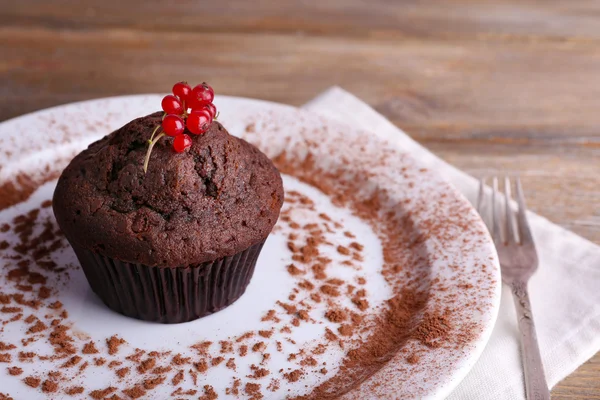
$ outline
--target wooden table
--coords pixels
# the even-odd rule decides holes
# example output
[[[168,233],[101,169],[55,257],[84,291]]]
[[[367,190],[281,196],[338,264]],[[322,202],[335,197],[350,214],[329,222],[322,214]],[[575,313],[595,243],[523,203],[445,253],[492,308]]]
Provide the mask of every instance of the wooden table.
[[[337,84],[361,97],[423,144],[453,164],[476,176],[502,172],[522,174],[531,209],[599,244],[600,237],[600,3],[591,1],[457,1],[417,2],[338,0],[314,2],[315,6],[280,0],[246,1],[196,1],[18,0],[3,0],[0,11],[0,120],[46,107],[79,100],[124,94],[168,91],[175,80],[209,81],[219,93],[266,99],[298,106],[328,87]],[[600,399],[600,353],[553,389],[555,399],[577,398]]]

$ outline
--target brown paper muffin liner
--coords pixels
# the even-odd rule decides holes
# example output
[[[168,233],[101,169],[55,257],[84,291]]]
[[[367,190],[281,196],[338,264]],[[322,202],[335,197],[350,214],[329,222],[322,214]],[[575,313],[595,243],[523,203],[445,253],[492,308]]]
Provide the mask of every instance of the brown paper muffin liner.
[[[221,310],[236,301],[245,291],[251,279],[260,252],[264,244],[262,241],[237,254],[210,262],[189,266],[162,268],[124,262],[104,256],[72,244],[87,279],[92,289],[109,308],[123,315],[143,320],[170,324],[191,321]]]

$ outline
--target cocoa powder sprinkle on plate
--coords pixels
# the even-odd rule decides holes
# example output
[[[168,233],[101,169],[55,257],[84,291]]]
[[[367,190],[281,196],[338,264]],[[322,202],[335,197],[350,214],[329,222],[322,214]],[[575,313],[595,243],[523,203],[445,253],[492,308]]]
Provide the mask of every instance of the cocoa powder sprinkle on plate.
[[[16,348],[16,346],[12,344],[8,344],[0,341],[0,351],[4,351],[11,350]]]
[[[120,346],[126,343],[126,341],[122,339],[115,335],[114,335],[107,339],[106,343],[108,347],[108,352],[110,355],[114,355],[118,353],[119,349]]]
[[[244,390],[247,395],[251,396],[251,399],[262,399],[264,396],[260,393],[261,385],[256,383],[247,383]]]
[[[191,360],[191,357],[184,357],[180,354],[176,354],[172,359],[171,364],[177,366],[186,365],[184,364],[189,364]]]
[[[45,380],[42,384],[42,391],[46,393],[53,393],[57,391],[59,387],[57,383],[53,381],[49,380]]]
[[[237,367],[236,366],[235,360],[234,358],[230,358],[227,362],[226,365],[226,367],[234,371],[236,371]]]
[[[95,354],[99,353],[98,349],[95,346],[94,342],[92,341],[90,341],[83,346],[82,353],[85,354]]]
[[[140,364],[137,369],[138,372],[142,374],[145,373],[155,367],[156,361],[157,360],[153,358],[149,358],[140,363]]]
[[[284,376],[288,381],[289,382],[296,382],[302,377],[304,373],[301,370],[297,369],[295,370],[294,370],[289,373],[284,374]]]
[[[93,399],[99,400],[103,399],[117,390],[115,387],[109,387],[104,389],[91,391],[89,394]]]
[[[144,380],[143,387],[147,390],[151,390],[163,383],[167,377],[161,376],[160,377],[152,378]]]
[[[81,386],[76,386],[66,389],[65,392],[66,394],[72,396],[83,393],[85,389]]]
[[[175,386],[179,385],[184,378],[184,371],[179,370],[177,373],[172,379],[172,385]]]
[[[224,360],[224,358],[222,357],[216,357],[211,360],[211,365],[213,366],[217,366],[223,362]]]
[[[422,350],[467,344],[476,332],[476,327],[455,329],[452,312],[437,308],[422,313],[429,296],[409,286],[415,282],[429,283],[429,277],[419,269],[419,260],[407,259],[404,254],[417,254],[425,238],[412,236],[411,216],[382,215],[386,194],[376,190],[365,199],[359,182],[369,181],[368,171],[353,182],[342,183],[343,170],[318,170],[309,151],[307,159],[290,158],[283,154],[275,160],[278,168],[313,186],[329,197],[336,206],[349,208],[359,218],[370,225],[382,241],[384,263],[382,275],[396,295],[382,305],[376,304],[360,286],[368,284],[361,268],[365,247],[334,213],[323,213],[312,199],[298,191],[287,191],[286,204],[277,227],[291,252],[287,261],[278,266],[294,280],[294,288],[279,301],[263,315],[261,329],[222,341],[211,348],[211,342],[201,342],[189,347],[196,355],[178,354],[169,359],[166,354],[157,351],[121,348],[126,342],[115,335],[109,338],[81,339],[73,328],[67,311],[56,297],[69,281],[68,272],[79,267],[59,265],[49,258],[53,252],[66,247],[64,239],[45,209],[51,206],[51,201],[43,201],[41,209],[33,209],[0,226],[0,231],[17,241],[0,241],[0,250],[17,258],[9,259],[4,271],[9,280],[7,293],[0,293],[0,315],[3,325],[21,320],[25,309],[27,325],[24,330],[32,337],[16,342],[21,350],[33,340],[47,340],[53,347],[54,355],[19,352],[19,362],[44,361],[60,368],[83,371],[91,361],[99,368],[107,363],[106,359],[85,357],[99,352],[98,347],[105,339],[111,361],[104,369],[124,365],[115,371],[120,383],[131,386],[121,392],[130,399],[152,395],[147,392],[169,382],[176,387],[185,380],[185,372],[177,369],[168,382],[166,373],[172,368],[157,366],[165,363],[178,367],[186,364],[194,384],[202,383],[202,373],[225,362],[226,369],[236,371],[236,357],[248,356],[248,346],[263,357],[260,366],[253,365],[248,379],[264,379],[267,391],[279,391],[280,383],[269,370],[270,354],[264,352],[268,347],[286,355],[298,367],[279,372],[288,382],[299,382],[308,374],[328,374],[320,356],[330,348],[346,353],[338,373],[313,390],[306,398],[315,399],[342,394],[375,372],[393,355],[403,349],[408,340],[421,345]],[[338,324],[331,328],[321,328],[322,340],[301,349],[288,347],[296,344],[293,334],[299,325],[320,324]],[[47,393],[56,392],[65,380],[72,379],[68,371],[53,371],[43,383],[36,377],[25,378]],[[239,397],[240,388],[253,399],[262,399],[261,385],[236,378],[225,393]],[[94,398],[121,398],[115,393],[122,386],[89,393]],[[406,351],[402,359],[409,365],[418,366],[422,353]],[[60,390],[71,396],[88,391],[82,385]],[[206,385],[201,399],[217,399],[217,394],[211,386]],[[176,389],[173,396],[194,396],[197,390]],[[16,366],[8,367],[9,375],[20,375],[24,371]],[[0,353],[0,362],[11,362],[11,353]],[[12,351],[17,346],[0,343],[0,351]],[[344,268],[344,279],[337,277],[336,270],[342,264]],[[308,213],[308,220],[298,218],[296,210]],[[469,282],[461,282],[459,288],[470,289]],[[408,278],[401,282],[395,281],[395,275]],[[265,341],[247,342],[256,336]],[[255,360],[256,355],[250,354],[246,360]],[[240,368],[240,378],[248,374]]]
[[[23,371],[21,368],[17,367],[11,367],[7,369],[10,375],[15,376],[17,376],[23,373]]]
[[[199,396],[199,400],[215,400],[219,397],[218,396],[213,387],[209,385],[206,385],[203,387],[204,393],[200,398]]]
[[[208,364],[205,359],[200,361],[193,364],[196,370],[199,372],[203,373],[207,371],[208,369]]]
[[[36,388],[40,385],[41,381],[41,379],[34,377],[29,376],[29,377],[24,378],[23,380],[25,384],[31,387]]]
[[[123,393],[127,395],[129,398],[133,399],[137,399],[143,397],[146,393],[146,391],[140,386],[134,386],[134,387],[127,389],[123,390]]]

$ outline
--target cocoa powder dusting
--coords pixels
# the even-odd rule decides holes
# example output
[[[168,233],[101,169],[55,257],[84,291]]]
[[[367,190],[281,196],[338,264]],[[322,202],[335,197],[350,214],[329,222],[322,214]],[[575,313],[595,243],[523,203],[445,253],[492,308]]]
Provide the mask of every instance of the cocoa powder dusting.
[[[290,383],[297,382],[303,375],[304,374],[302,370],[297,369],[295,370],[294,370],[289,373],[284,374],[284,376]]]
[[[276,317],[276,311],[274,310],[269,310],[265,316],[261,319],[262,322],[271,321],[276,322],[280,322],[279,318]]]
[[[118,353],[119,349],[120,346],[126,343],[127,342],[123,339],[115,335],[114,335],[107,339],[106,343],[108,347],[108,352],[110,355],[114,355]]]
[[[163,376],[159,376],[159,377],[152,378],[144,380],[143,385],[144,389],[149,390],[151,390],[162,384],[166,379],[167,378]]]
[[[95,354],[99,353],[99,352],[95,346],[94,342],[93,341],[89,341],[91,342],[86,343],[83,348],[82,351],[83,354]],[[110,347],[109,350],[110,352]]]
[[[191,357],[184,357],[180,354],[177,354],[172,358],[171,363],[172,365],[179,366],[185,365],[190,363],[191,361]]]
[[[420,357],[413,353],[414,354],[409,355],[406,359],[406,361],[410,364],[415,364],[419,362]]]
[[[324,294],[328,295],[329,296],[336,297],[340,296],[340,293],[338,288],[334,286],[328,285],[323,285],[320,287],[320,291]]]
[[[17,376],[23,373],[23,371],[21,368],[17,367],[10,367],[6,369],[8,370],[8,371],[11,376]]]
[[[300,269],[293,264],[289,264],[287,268],[288,272],[293,276],[302,275],[306,273],[307,272],[301,269]]]
[[[369,307],[369,302],[365,299],[356,297],[352,299],[352,302],[356,305],[359,310],[364,311],[368,309]]]
[[[245,333],[236,339],[236,342],[239,343],[245,341],[245,340],[253,337],[254,336],[254,332],[247,332]],[[274,314],[274,311],[273,312]]]
[[[199,372],[203,373],[207,371],[208,369],[208,364],[205,359],[200,361],[193,364],[196,370]]]
[[[231,353],[234,351],[233,348],[233,343],[229,341],[222,341],[220,342],[221,348],[220,353],[222,354]]]
[[[47,380],[45,380],[42,384],[42,391],[46,393],[53,393],[57,391],[59,387],[57,383],[53,381]]]
[[[31,377],[31,376],[23,379],[23,382],[27,385],[33,388],[37,388],[40,384],[41,383],[41,379],[35,377]]]
[[[239,389],[241,385],[241,380],[237,378],[234,378],[233,381],[232,387],[226,389],[226,394],[229,395],[239,395]]]
[[[308,312],[305,310],[299,310],[297,314],[299,319],[304,321],[308,321],[310,318]]]
[[[251,399],[256,400],[262,399],[264,397],[261,392],[261,385],[256,383],[247,383],[244,390],[246,394],[250,396]]]
[[[335,323],[339,323],[345,321],[347,317],[346,313],[342,310],[336,309],[331,309],[327,311],[326,310],[325,316],[328,320]]]
[[[84,363],[80,365],[79,370],[81,372],[82,372],[88,367],[89,363],[89,362],[85,361],[87,362],[84,362]]]
[[[216,357],[211,360],[211,365],[213,366],[217,366],[223,362],[224,361],[224,357]]]
[[[448,340],[448,336],[451,331],[450,321],[447,316],[439,314],[433,314],[427,313],[422,322],[415,331],[414,337],[426,346],[434,348],[440,347],[443,344]]]
[[[254,369],[253,367],[253,374],[247,376],[248,378],[257,379],[263,378],[269,375],[270,373],[270,371],[264,368],[259,368],[255,367]]]
[[[173,367],[169,366],[164,366],[162,367],[157,367],[152,370],[152,374],[164,374],[171,371]]]
[[[95,390],[90,392],[89,395],[94,399],[100,400],[103,399],[117,390],[116,389],[115,387],[109,387],[101,390]]]
[[[289,156],[284,152],[274,161],[281,171],[288,173],[332,196],[337,204],[349,206],[360,217],[371,224],[382,240],[385,265],[382,274],[387,282],[395,288],[397,295],[386,303],[381,316],[377,316],[373,331],[366,340],[354,340],[354,346],[348,353],[338,374],[315,389],[307,398],[319,399],[336,397],[357,386],[375,372],[410,339],[408,332],[418,332],[416,339],[430,347],[438,344],[451,345],[450,335],[445,335],[445,322],[439,318],[434,319],[435,329],[429,328],[426,320],[421,329],[413,330],[422,322],[412,317],[420,313],[427,301],[427,290],[416,289],[425,287],[428,281],[426,260],[420,257],[423,239],[411,237],[415,231],[411,225],[411,219],[389,213],[382,218],[381,204],[387,202],[386,193],[372,192],[370,197],[358,200],[357,194],[361,192],[361,187],[355,186],[354,182],[366,182],[369,178],[368,174],[356,177],[352,181],[340,179],[340,175],[346,173],[345,169],[323,171],[316,167],[315,159],[310,153],[304,160]],[[341,256],[352,256],[352,260],[345,260],[343,264],[352,266],[363,258],[360,253],[365,247],[354,240],[348,245],[339,244],[335,248]],[[342,335],[350,335],[359,328],[364,318],[360,315],[353,313],[350,323],[338,327]],[[364,292],[357,291],[351,300],[359,311],[366,311],[370,306]],[[335,299],[337,286],[328,283],[320,286],[320,292],[327,297]],[[326,329],[325,338],[331,342],[342,342],[331,330]],[[313,270],[316,279],[323,279],[324,269],[317,265]],[[413,275],[402,281],[398,278],[411,267],[414,271]],[[453,340],[461,344],[468,342],[468,332],[463,334],[467,339]],[[356,282],[360,285],[366,284],[364,277],[357,277]],[[345,230],[344,235],[352,239],[356,236]],[[348,288],[348,294],[352,294],[355,288]],[[335,314],[329,314],[336,321]],[[450,328],[450,332],[457,333]]]
[[[182,370],[178,371],[176,375],[173,377],[171,382],[173,386],[175,386],[179,385],[184,378],[184,371],[180,371]]]
[[[0,341],[0,351],[5,351],[14,349],[17,347],[14,345],[5,343]]]
[[[140,363],[140,364],[137,369],[137,371],[141,374],[143,374],[150,370],[154,368],[156,364],[156,359],[152,358],[149,358]]]
[[[273,378],[269,384],[267,388],[267,390],[271,391],[272,392],[276,392],[280,387],[280,381],[277,379]]]
[[[218,396],[213,387],[209,385],[205,385],[203,388],[205,393],[201,396],[200,396],[198,400],[214,400],[218,399]]]
[[[258,333],[261,336],[265,338],[270,338],[272,336],[273,332],[273,330],[259,330]]]
[[[477,326],[455,328],[451,311],[430,309],[423,313],[428,298],[427,287],[429,280],[424,263],[423,237],[414,237],[410,216],[390,214],[383,215],[386,194],[377,190],[366,198],[359,183],[368,181],[368,174],[342,185],[344,170],[318,170],[309,151],[307,159],[287,158],[285,153],[275,160],[278,168],[319,189],[337,206],[346,206],[372,227],[382,240],[384,263],[382,275],[397,294],[382,306],[369,304],[366,289],[351,284],[366,285],[366,279],[360,275],[364,247],[334,214],[320,213],[312,198],[291,190],[286,193],[287,209],[283,210],[280,219],[293,262],[281,265],[295,282],[293,290],[286,297],[290,303],[277,302],[261,319],[266,328],[218,343],[217,354],[245,357],[249,349],[262,355],[260,366],[252,365],[248,379],[262,379],[267,390],[275,392],[281,388],[279,382],[268,369],[270,354],[264,352],[268,346],[283,354],[283,344],[271,338],[279,331],[284,342],[295,346],[292,334],[300,324],[316,324],[323,317],[336,325],[334,329],[324,328],[323,338],[326,342],[289,354],[289,360],[300,368],[277,373],[289,382],[298,382],[306,375],[313,373],[328,374],[318,356],[334,346],[347,352],[337,373],[302,398],[319,399],[335,398],[358,386],[376,372],[410,340],[430,349],[451,345],[460,347],[471,340]],[[3,325],[21,320],[27,314],[25,331],[30,337],[21,341],[24,348],[33,340],[46,340],[53,346],[54,354],[39,356],[31,352],[19,351],[19,362],[50,361],[58,368],[82,373],[92,361],[98,368],[106,364],[106,359],[86,357],[98,353],[97,342],[89,341],[83,345],[71,328],[68,312],[55,297],[59,292],[53,273],[68,283],[68,269],[77,267],[58,265],[48,257],[53,252],[66,246],[64,239],[51,218],[46,218],[44,209],[52,204],[45,200],[40,208],[18,216],[10,223],[0,224],[0,232],[14,234],[19,241],[16,245],[0,240],[0,251],[14,250],[16,257],[6,269],[7,278],[16,293],[0,293],[0,315]],[[104,340],[113,359],[105,368],[124,367],[114,370],[121,383],[132,385],[121,392],[130,399],[152,396],[149,392],[166,383],[177,387],[185,378],[184,370],[177,370],[169,381],[165,375],[172,367],[157,367],[158,359],[176,367],[186,366],[195,385],[202,382],[202,374],[224,362],[227,369],[237,370],[235,357],[217,356],[209,341],[190,346],[197,354],[194,358],[178,354],[170,359],[156,351],[137,350],[129,355],[120,347],[127,342],[114,335]],[[48,393],[61,392],[73,397],[87,390],[81,386],[60,389],[66,379],[57,371],[52,371],[45,380],[32,376],[23,379],[24,383]],[[234,378],[232,386],[226,389],[227,394],[239,397],[241,386],[251,399],[262,399],[261,384]],[[114,387],[88,392],[94,399],[120,399]],[[304,210],[313,216],[308,224],[298,220],[292,210]],[[213,387],[206,384],[200,399],[214,399],[218,397]],[[340,264],[356,275],[345,279],[335,277]],[[406,352],[406,364],[418,365],[420,358],[419,354]],[[177,388],[172,396],[193,396],[197,391]],[[9,375],[18,377],[24,369],[12,366],[7,368]],[[12,351],[17,346],[0,342],[0,351]],[[11,363],[11,353],[0,353],[0,362]],[[249,342],[253,336],[259,336],[265,341]],[[338,235],[339,243],[328,234]],[[324,306],[325,311],[315,311]],[[400,282],[400,276],[408,278]]]
[[[75,396],[75,395],[83,393],[85,389],[81,386],[74,386],[76,387],[71,387],[65,390],[65,393],[70,396]]]
[[[352,336],[353,332],[353,326],[349,324],[343,324],[345,325],[341,325],[338,329],[338,332],[343,336]]]
[[[143,397],[146,393],[146,391],[140,386],[134,386],[134,387],[123,390],[123,393],[127,395],[129,398],[133,399],[137,399]]]
[[[227,362],[226,365],[226,367],[234,371],[236,371],[237,367],[236,366],[235,360],[234,358],[230,358]]]
[[[258,342],[253,345],[252,350],[254,352],[259,352],[264,351],[264,350],[266,347],[265,343],[261,341],[262,342]]]
[[[196,387],[197,384],[198,378],[198,372],[195,371],[191,369],[188,371],[192,379],[193,383]]]
[[[61,365],[61,368],[68,368],[74,366],[79,363],[82,359],[80,356],[72,356],[68,361]]]

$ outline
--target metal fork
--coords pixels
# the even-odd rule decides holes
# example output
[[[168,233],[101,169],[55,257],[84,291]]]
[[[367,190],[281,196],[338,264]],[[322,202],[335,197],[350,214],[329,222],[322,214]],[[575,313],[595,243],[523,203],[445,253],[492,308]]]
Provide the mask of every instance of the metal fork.
[[[527,286],[528,280],[538,268],[538,259],[536,249],[526,216],[526,207],[520,179],[516,178],[516,196],[518,209],[515,213],[511,204],[511,182],[507,176],[504,180],[504,201],[498,191],[498,178],[494,177],[492,181],[492,190],[491,202],[486,200],[485,191],[485,179],[480,180],[477,210],[485,221],[492,236],[497,250],[501,266],[502,281],[511,287],[518,317],[518,323],[521,336],[522,359],[524,371],[527,399],[550,400],[550,395],[544,374]],[[490,208],[492,216],[491,221],[488,216]],[[502,202],[504,202],[504,211],[502,211]]]

